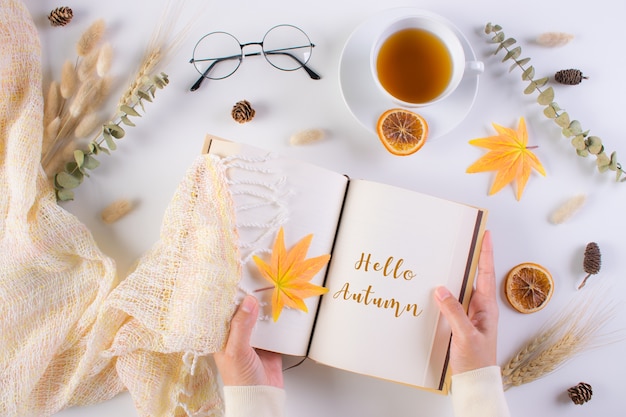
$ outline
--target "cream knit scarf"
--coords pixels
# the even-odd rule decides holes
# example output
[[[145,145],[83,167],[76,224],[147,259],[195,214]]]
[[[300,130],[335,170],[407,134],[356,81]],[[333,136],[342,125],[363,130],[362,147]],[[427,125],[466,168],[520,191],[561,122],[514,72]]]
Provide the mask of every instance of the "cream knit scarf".
[[[3,188],[0,197],[0,416],[48,416],[67,406],[93,404],[110,398],[124,390],[129,390],[140,416],[205,416],[222,414],[222,406],[210,354],[222,348],[227,333],[241,269],[232,202],[222,167],[207,156],[199,157],[180,185],[164,216],[160,240],[141,260],[133,273],[119,283],[114,261],[102,253],[87,228],[57,204],[54,193],[40,166],[43,115],[41,53],[38,35],[28,11],[19,0],[0,0],[0,182]]]

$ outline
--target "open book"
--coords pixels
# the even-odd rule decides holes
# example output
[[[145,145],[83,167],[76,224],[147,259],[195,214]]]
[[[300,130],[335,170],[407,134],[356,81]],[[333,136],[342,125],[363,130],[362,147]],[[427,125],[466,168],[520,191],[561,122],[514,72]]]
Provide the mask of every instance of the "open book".
[[[216,162],[224,166],[235,204],[243,269],[240,287],[243,293],[253,293],[262,303],[262,316],[254,331],[252,344],[256,347],[289,355],[304,356],[329,366],[443,393],[449,389],[448,355],[451,333],[433,298],[434,288],[444,284],[467,306],[471,291],[486,219],[485,210],[384,184],[356,179],[310,164],[279,156],[270,152],[208,136],[204,149]],[[307,234],[314,234],[307,258],[331,253],[330,263],[310,281],[330,289],[326,295],[305,299],[309,312],[286,308],[275,323],[270,317],[270,291],[258,291],[268,286],[251,259],[253,255],[268,259],[278,229],[283,226],[287,250]]]

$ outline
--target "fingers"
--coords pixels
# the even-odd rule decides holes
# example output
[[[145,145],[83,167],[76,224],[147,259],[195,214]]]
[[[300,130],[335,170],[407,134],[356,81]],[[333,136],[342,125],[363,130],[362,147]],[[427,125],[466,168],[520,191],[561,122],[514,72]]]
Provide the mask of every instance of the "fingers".
[[[435,298],[439,306],[440,310],[450,325],[452,330],[453,335],[458,335],[467,334],[473,330],[474,328],[466,314],[462,306],[455,297],[451,294],[447,288],[443,287],[438,287],[435,291]]]
[[[254,296],[248,295],[243,300],[232,319],[230,330],[225,350],[231,353],[235,353],[239,350],[249,348],[252,331],[256,322],[259,310],[258,301]]]
[[[478,272],[476,280],[476,291],[495,298],[496,291],[495,274],[494,268],[493,249],[491,235],[489,231],[485,231],[481,248],[478,266]]]

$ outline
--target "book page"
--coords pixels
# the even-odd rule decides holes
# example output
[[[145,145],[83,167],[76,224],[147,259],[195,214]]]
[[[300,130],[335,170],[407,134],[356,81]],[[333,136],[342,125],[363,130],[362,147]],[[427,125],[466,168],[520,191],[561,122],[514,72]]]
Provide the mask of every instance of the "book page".
[[[479,209],[386,185],[360,180],[351,180],[327,278],[328,293],[323,297],[309,356],[316,361],[338,368],[403,383],[438,390],[440,386],[450,337],[449,328],[437,336],[440,312],[433,298],[434,288],[445,284],[453,293],[460,294],[464,278],[469,278],[468,259],[473,258],[472,244],[478,233]],[[431,347],[434,354],[431,362]]]
[[[261,303],[260,317],[252,337],[251,345],[267,350],[298,356],[306,355],[320,297],[312,297],[304,299],[309,313],[285,307],[276,323],[272,319],[270,302],[272,290],[257,291],[273,285],[261,276],[252,258],[253,254],[268,262],[279,227],[284,227],[285,246],[289,249],[309,233],[314,235],[307,254],[307,258],[331,253],[335,233],[347,183],[346,176],[303,162],[286,158],[276,154],[250,146],[222,140],[211,140],[209,151],[225,168],[235,206],[243,273],[240,285],[240,300],[246,294],[253,294]],[[325,266],[310,282],[322,286],[326,270]]]

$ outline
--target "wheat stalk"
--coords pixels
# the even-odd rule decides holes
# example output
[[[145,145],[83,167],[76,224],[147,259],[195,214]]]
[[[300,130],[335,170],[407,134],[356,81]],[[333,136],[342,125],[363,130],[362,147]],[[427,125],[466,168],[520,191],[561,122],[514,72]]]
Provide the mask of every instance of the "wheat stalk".
[[[135,126],[129,118],[141,116],[135,107],[140,106],[143,110],[143,100],[152,101],[155,91],[164,87],[169,81],[166,74],[158,72],[160,67],[164,65],[171,52],[181,43],[190,24],[176,35],[172,37],[173,27],[178,13],[172,13],[171,2],[165,10],[161,21],[152,37],[136,71],[130,80],[126,89],[120,96],[116,110],[111,120],[103,125],[99,132],[88,145],[87,149],[77,149],[73,150],[73,156],[64,167],[57,171],[53,178],[57,196],[62,201],[74,199],[73,189],[79,186],[87,175],[87,171],[96,168],[99,164],[95,157],[101,152],[108,153],[116,148],[114,139],[120,139],[126,134],[122,125]],[[84,59],[84,66],[94,67],[94,71],[105,80],[102,75],[110,66],[110,51],[106,45],[97,52],[97,58],[91,66],[92,60]],[[79,112],[84,119],[88,114],[80,112],[90,109],[86,102],[97,102],[98,96],[92,99],[80,101],[77,96],[70,107],[71,114],[76,117]],[[86,47],[91,37],[85,35],[85,41],[81,37],[82,56],[96,53]],[[176,5],[180,11],[184,2]]]
[[[578,354],[586,350],[597,347],[611,342],[606,334],[601,333],[604,327],[615,314],[615,307],[610,304],[596,302],[596,297],[592,296],[581,302],[576,299],[559,315],[547,322],[535,337],[517,352],[502,369],[503,384],[505,389],[531,382],[550,374]]]

